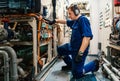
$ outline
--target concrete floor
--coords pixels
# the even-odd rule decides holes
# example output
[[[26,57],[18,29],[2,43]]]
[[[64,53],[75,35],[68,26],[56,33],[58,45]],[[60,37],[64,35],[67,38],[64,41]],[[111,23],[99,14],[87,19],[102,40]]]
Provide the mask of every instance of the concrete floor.
[[[65,73],[65,71],[61,71],[61,67],[66,64],[63,62],[64,61],[59,59],[55,64],[45,75],[40,81],[70,81],[71,75],[72,77],[71,72],[66,71]],[[102,75],[101,67],[98,71],[99,72],[96,72],[94,73],[97,80],[98,81],[111,81],[107,79]],[[86,62],[86,63],[90,61],[95,59],[97,57],[92,56],[88,56]],[[91,73],[90,71],[89,75]]]

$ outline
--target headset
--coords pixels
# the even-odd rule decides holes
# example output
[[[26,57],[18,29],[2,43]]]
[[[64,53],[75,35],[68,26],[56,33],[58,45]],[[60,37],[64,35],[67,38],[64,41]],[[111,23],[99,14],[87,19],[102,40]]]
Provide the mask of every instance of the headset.
[[[73,5],[73,11],[76,17],[77,16],[78,16],[80,12],[80,11],[77,5],[75,5],[77,4]]]

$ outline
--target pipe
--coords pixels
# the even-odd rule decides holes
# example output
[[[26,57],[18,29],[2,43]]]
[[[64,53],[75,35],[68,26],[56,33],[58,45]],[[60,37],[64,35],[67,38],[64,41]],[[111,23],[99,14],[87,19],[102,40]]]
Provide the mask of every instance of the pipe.
[[[103,61],[105,61],[105,64],[106,62],[109,67],[111,64],[109,61],[104,58],[103,57]]]
[[[11,68],[10,69],[11,77],[11,81],[17,81],[18,77],[17,64],[17,57],[15,52],[14,49],[8,46],[2,46],[1,48],[0,46],[0,50],[3,50],[7,52],[10,57],[11,61],[10,59],[10,64]]]
[[[112,70],[120,77],[120,71],[115,68],[116,67],[111,66]]]
[[[4,81],[9,81],[9,60],[8,55],[5,51],[1,51],[0,49],[0,55],[1,53],[4,57]]]
[[[53,19],[56,19],[56,0],[52,0],[53,12]]]
[[[20,74],[21,74],[23,78],[26,77],[25,71],[19,66],[18,65],[18,70]]]
[[[38,59],[37,57],[38,53],[38,49],[34,49],[40,47],[38,46],[38,42],[37,39],[38,41],[37,35],[38,37],[37,28],[37,24],[36,26],[37,20],[40,21],[42,20],[42,17],[40,15],[34,14],[29,14],[29,16],[36,18],[31,22],[27,22],[31,25],[33,32],[33,38],[34,36],[33,41],[33,65],[35,69],[35,70],[34,74],[37,75],[38,71],[38,65],[37,67]]]
[[[33,65],[35,69],[34,75],[35,74],[36,76],[38,72],[37,69],[38,71],[37,64],[38,63],[37,59],[38,61],[37,56],[37,49],[38,51],[37,46],[37,31],[36,20],[34,18],[33,22],[29,22],[30,26],[31,24],[33,35]],[[33,15],[34,17],[34,14]]]
[[[120,76],[120,71],[111,65],[111,63],[104,58],[102,59],[108,64],[106,65],[110,66],[113,71],[119,76]]]
[[[103,64],[103,66],[109,75],[112,77],[113,81],[119,81],[119,80],[112,71],[108,68],[106,64]]]

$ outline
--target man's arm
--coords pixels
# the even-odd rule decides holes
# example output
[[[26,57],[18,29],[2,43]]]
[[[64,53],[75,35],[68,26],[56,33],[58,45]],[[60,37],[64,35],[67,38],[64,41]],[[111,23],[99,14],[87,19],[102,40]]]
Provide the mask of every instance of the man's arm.
[[[88,46],[90,42],[90,37],[83,37],[82,44],[80,47],[79,51],[81,51],[83,53]]]
[[[66,24],[66,20],[55,19],[56,23],[65,24]]]
[[[82,44],[79,50],[78,54],[75,59],[77,63],[78,62],[81,62],[82,61],[82,57],[84,52],[88,46],[90,42],[90,37],[83,37]]]

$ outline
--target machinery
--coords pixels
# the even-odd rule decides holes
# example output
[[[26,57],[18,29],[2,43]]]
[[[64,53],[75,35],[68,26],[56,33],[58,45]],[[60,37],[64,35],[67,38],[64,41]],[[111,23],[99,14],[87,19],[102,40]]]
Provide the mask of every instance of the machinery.
[[[110,35],[110,44],[117,46],[120,46],[120,18],[118,17],[114,17],[113,20],[113,27],[111,27],[112,33]],[[111,60],[115,60],[113,61],[111,61],[113,65],[114,66],[118,68],[120,68],[120,65],[119,60],[120,62],[119,50],[113,49],[111,49]]]
[[[1,0],[0,3],[0,14],[23,14],[32,13],[30,12],[35,13],[41,12],[40,11],[41,7],[39,6],[41,5],[40,2],[42,1],[38,0]]]
[[[0,80],[3,81],[33,81],[35,77],[38,73],[42,73],[46,65],[47,68],[47,64],[51,63],[55,59],[56,55],[57,40],[57,30],[56,26],[59,26],[57,25],[50,25],[46,23],[41,19],[39,17],[41,16],[40,12],[41,8],[41,0],[1,0],[0,3],[0,21],[1,25],[0,30]]]
[[[49,61],[50,63],[56,55],[54,50],[56,47],[54,43],[55,41],[54,37],[56,37],[56,33],[55,35],[54,32],[56,29],[57,28],[53,29],[53,26],[47,24],[41,21],[40,30],[36,27],[34,28],[37,28],[37,30],[34,31],[32,26],[27,22],[26,21],[24,22],[20,20],[18,21],[20,22],[3,22],[4,24],[0,31],[1,35],[0,45],[0,51],[5,51],[8,56],[7,59],[9,59],[7,63],[8,63],[9,67],[5,67],[6,58],[4,58],[4,54],[0,53],[0,78],[2,81],[32,81],[36,74],[35,73],[35,68],[37,68],[37,73],[40,73],[41,71]],[[14,51],[14,55],[17,57],[14,57],[16,59],[16,66],[14,68],[18,69],[13,71],[18,72],[15,75],[16,77],[14,78],[12,78],[13,75],[14,77],[14,72],[12,76],[11,71],[12,73],[12,66],[11,68],[12,64],[11,62],[12,60],[14,58],[9,55],[13,55],[5,50],[9,48],[11,48],[8,50],[13,51]],[[7,69],[7,73],[11,74],[7,78],[7,80],[5,79],[6,75],[6,71],[3,69]],[[34,60],[34,55],[35,55],[39,58],[35,58]],[[34,62],[36,60],[37,65],[37,67]],[[36,45],[36,49],[34,49],[34,45]],[[37,33],[36,36],[35,36],[35,32]],[[31,21],[31,19],[27,19],[30,21]],[[14,28],[13,30],[14,26],[16,26],[15,29]],[[37,40],[34,38],[37,37]],[[31,24],[33,22],[32,20]],[[35,54],[36,52],[38,54]],[[33,42],[36,41],[38,42]]]

